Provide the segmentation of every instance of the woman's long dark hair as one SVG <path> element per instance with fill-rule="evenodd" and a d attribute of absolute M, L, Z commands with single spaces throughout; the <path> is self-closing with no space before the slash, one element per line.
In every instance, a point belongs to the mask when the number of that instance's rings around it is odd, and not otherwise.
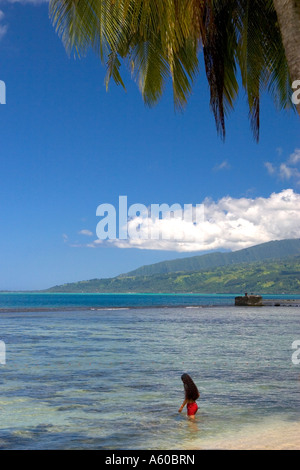
<path fill-rule="evenodd" d="M 196 400 L 199 398 L 200 394 L 197 387 L 190 376 L 186 373 L 181 376 L 181 379 L 184 385 L 185 394 L 185 398 L 188 400 Z"/>

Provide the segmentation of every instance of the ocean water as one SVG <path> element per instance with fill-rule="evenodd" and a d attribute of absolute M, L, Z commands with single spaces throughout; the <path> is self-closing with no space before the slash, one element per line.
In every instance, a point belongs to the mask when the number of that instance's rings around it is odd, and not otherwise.
<path fill-rule="evenodd" d="M 124 307 L 146 307 L 144 308 L 163 306 L 167 307 L 174 306 L 187 306 L 204 305 L 208 306 L 215 305 L 234 305 L 234 294 L 216 294 L 212 295 L 202 294 L 142 294 L 137 293 L 131 294 L 110 294 L 52 293 L 30 293 L 26 292 L 22 293 L 0 293 L 0 311 L 3 309 L 23 309 L 27 310 L 40 309 L 70 309 L 99 308 L 103 307 L 107 308 Z"/>
<path fill-rule="evenodd" d="M 169 301 L 164 303 L 145 297 L 133 295 L 122 298 L 111 295 L 110 302 L 82 296 L 75 309 L 71 295 L 52 295 L 52 300 L 39 294 L 13 294 L 0 294 L 0 340 L 6 344 L 6 364 L 0 365 L 1 394 L 0 399 L 0 449 L 174 449 L 189 448 L 226 437 L 234 431 L 267 422 L 279 427 L 281 423 L 300 422 L 300 366 L 292 364 L 292 343 L 300 338 L 300 307 L 277 307 L 241 308 L 233 306 L 232 297 L 201 299 L 184 300 L 182 296 L 168 296 Z M 185 412 L 177 413 L 184 397 L 180 376 L 184 371 L 192 376 L 200 391 L 199 408 L 195 422 L 188 421 Z"/>

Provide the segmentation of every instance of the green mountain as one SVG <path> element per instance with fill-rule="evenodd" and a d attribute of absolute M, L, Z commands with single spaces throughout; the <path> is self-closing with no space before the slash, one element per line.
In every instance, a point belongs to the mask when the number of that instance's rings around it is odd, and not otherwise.
<path fill-rule="evenodd" d="M 157 293 L 162 292 L 186 293 L 191 292 L 208 293 L 223 293 L 244 294 L 244 292 L 263 294 L 300 294 L 300 256 L 293 256 L 278 260 L 271 260 L 248 263 L 243 263 L 227 266 L 221 266 L 190 273 L 183 272 L 156 274 L 149 276 L 120 276 L 108 279 L 96 279 L 52 287 L 48 292 L 122 293 L 126 292 Z"/>
<path fill-rule="evenodd" d="M 257 261 L 269 260 L 274 259 L 279 259 L 295 255 L 300 255 L 300 239 L 289 239 L 291 240 L 272 241 L 244 249 L 233 252 L 225 252 L 227 253 L 216 252 L 204 255 L 188 257 L 184 258 L 161 262 L 155 264 L 143 266 L 133 271 L 124 274 L 125 277 L 130 276 L 150 276 L 155 274 L 159 274 L 175 272 L 193 272 L 205 269 L 210 269 L 221 266 L 228 266 L 243 263 L 251 263 Z"/>

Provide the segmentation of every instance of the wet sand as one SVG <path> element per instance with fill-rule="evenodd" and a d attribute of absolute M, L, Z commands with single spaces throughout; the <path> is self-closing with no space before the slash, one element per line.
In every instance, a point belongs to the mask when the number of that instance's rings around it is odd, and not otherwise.
<path fill-rule="evenodd" d="M 221 450 L 300 450 L 300 422 L 266 422 L 261 425 L 250 425 L 243 428 L 242 430 L 231 433 L 223 437 L 216 436 L 216 438 L 207 439 L 203 440 L 199 440 L 199 446 L 193 446 L 193 449 L 212 450 L 212 449 Z"/>

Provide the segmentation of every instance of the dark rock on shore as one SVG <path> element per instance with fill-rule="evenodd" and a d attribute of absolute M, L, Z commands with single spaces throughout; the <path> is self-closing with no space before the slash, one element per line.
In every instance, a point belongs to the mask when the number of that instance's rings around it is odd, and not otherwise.
<path fill-rule="evenodd" d="M 238 306 L 263 306 L 262 296 L 258 295 L 251 295 L 245 294 L 245 296 L 241 296 L 235 297 L 235 305 Z"/>

